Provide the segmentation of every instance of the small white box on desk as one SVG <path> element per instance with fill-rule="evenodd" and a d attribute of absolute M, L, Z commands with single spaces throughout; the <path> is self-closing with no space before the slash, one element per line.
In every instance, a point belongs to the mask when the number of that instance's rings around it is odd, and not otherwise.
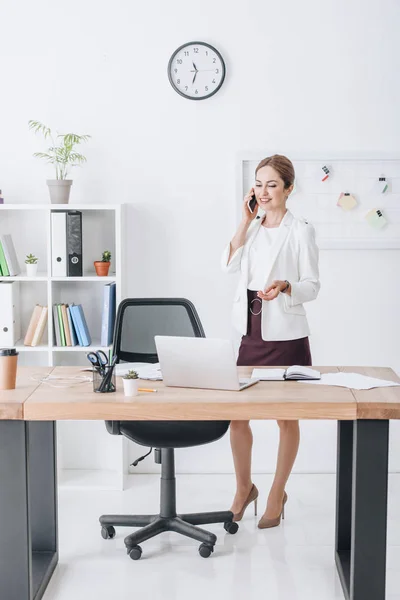
<path fill-rule="evenodd" d="M 19 282 L 15 281 L 10 282 L 2 281 L 0 284 L 0 347 L 7 347 L 14 346 L 16 342 L 21 336 L 20 311 L 20 295 Z"/>

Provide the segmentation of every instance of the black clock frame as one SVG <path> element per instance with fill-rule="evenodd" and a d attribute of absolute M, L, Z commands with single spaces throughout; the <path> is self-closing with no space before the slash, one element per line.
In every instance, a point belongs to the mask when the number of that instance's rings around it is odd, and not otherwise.
<path fill-rule="evenodd" d="M 223 58 L 220 52 L 216 48 L 209 44 L 205 42 L 197 41 L 192 41 L 184 44 L 175 50 L 168 62 L 168 78 L 171 85 L 176 92 L 180 95 L 186 99 L 199 101 L 207 99 L 211 97 L 218 92 L 222 85 L 224 81 L 226 73 L 226 66 Z M 189 96 L 184 93 L 178 89 L 173 81 L 171 74 L 171 69 L 172 63 L 176 55 L 183 49 L 194 44 L 205 46 L 212 50 L 217 55 L 221 62 L 222 68 L 222 77 L 218 87 L 209 94 L 205 96 L 199 97 L 195 97 Z"/>

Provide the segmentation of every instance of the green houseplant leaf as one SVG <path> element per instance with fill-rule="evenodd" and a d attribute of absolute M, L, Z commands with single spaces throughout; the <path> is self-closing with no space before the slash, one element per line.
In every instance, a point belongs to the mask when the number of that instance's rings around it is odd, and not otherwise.
<path fill-rule="evenodd" d="M 33 255 L 34 254 L 28 254 L 30 255 L 26 255 L 25 263 L 28 264 L 36 264 L 38 262 L 38 258 Z"/>
<path fill-rule="evenodd" d="M 46 160 L 47 163 L 54 165 L 56 173 L 56 180 L 66 180 L 70 169 L 87 161 L 84 155 L 75 152 L 75 146 L 88 141 L 92 137 L 89 135 L 80 135 L 72 133 L 62 134 L 57 134 L 54 139 L 50 128 L 38 121 L 30 120 L 28 123 L 30 129 L 36 134 L 38 133 L 43 135 L 45 140 L 50 139 L 53 144 L 48 148 L 47 153 L 40 152 L 34 153 L 34 156 Z"/>

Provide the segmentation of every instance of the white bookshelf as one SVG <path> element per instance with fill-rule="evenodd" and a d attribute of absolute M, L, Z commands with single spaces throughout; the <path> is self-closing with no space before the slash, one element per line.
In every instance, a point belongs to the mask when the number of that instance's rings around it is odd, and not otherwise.
<path fill-rule="evenodd" d="M 19 363 L 27 365 L 67 365 L 90 366 L 86 354 L 92 350 L 104 349 L 107 353 L 111 347 L 100 346 L 103 296 L 104 285 L 112 281 L 116 282 L 116 306 L 124 297 L 123 275 L 124 271 L 124 205 L 88 204 L 2 204 L 0 208 L 0 233 L 9 233 L 12 237 L 21 271 L 16 277 L 0 277 L 0 281 L 18 281 L 20 290 L 21 339 L 16 342 L 15 346 L 19 352 Z M 99 489 L 123 489 L 126 469 L 126 445 L 122 437 L 110 436 L 104 426 L 90 422 L 80 422 L 78 426 L 71 422 L 58 422 L 59 444 L 59 483 L 68 487 L 95 487 Z M 55 210 L 77 210 L 82 212 L 82 235 L 83 277 L 54 277 L 51 273 L 51 213 Z M 52 309 L 53 303 L 82 304 L 92 340 L 91 346 L 54 346 Z M 24 346 L 23 342 L 33 309 L 36 303 L 49 306 L 47 329 L 40 344 L 35 347 Z M 96 275 L 93 262 L 101 259 L 102 252 L 107 249 L 112 255 L 109 276 L 101 277 Z M 29 252 L 39 257 L 37 277 L 26 276 L 24 259 Z"/>

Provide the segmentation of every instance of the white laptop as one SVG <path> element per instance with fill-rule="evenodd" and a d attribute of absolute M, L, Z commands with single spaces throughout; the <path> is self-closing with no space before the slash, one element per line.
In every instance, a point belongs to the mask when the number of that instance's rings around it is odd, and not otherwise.
<path fill-rule="evenodd" d="M 163 379 L 166 386 L 239 391 L 257 383 L 259 379 L 239 379 L 237 372 L 234 349 L 232 341 L 222 339 L 187 337 L 163 336 L 154 336 Z"/>

